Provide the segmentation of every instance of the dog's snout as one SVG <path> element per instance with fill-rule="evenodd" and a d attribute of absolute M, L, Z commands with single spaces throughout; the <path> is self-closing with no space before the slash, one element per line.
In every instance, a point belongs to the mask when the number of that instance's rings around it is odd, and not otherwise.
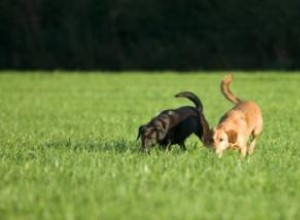
<path fill-rule="evenodd" d="M 153 146 L 154 144 L 155 146 L 155 141 L 154 141 L 151 139 L 146 138 L 146 140 L 145 138 L 142 142 L 143 147 L 145 148 L 149 148 Z"/>

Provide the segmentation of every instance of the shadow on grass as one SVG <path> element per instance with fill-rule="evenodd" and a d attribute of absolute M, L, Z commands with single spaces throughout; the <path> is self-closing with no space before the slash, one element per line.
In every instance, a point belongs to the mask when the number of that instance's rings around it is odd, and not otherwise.
<path fill-rule="evenodd" d="M 189 151 L 193 151 L 197 149 L 197 143 L 193 143 L 187 147 L 187 151 L 181 150 L 179 146 L 173 145 L 170 150 L 166 150 L 165 148 L 156 146 L 150 149 L 150 152 L 146 152 L 141 150 L 141 145 L 139 141 L 121 139 L 115 140 L 109 140 L 105 141 L 94 139 L 85 140 L 81 140 L 63 139 L 65 140 L 60 140 L 45 142 L 47 143 L 42 144 L 42 147 L 47 149 L 68 150 L 78 152 L 86 151 L 91 152 L 104 152 L 127 153 L 135 153 L 144 155 L 165 153 L 177 154 L 181 154 Z"/>
<path fill-rule="evenodd" d="M 103 141 L 99 140 L 78 140 L 64 139 L 66 140 L 52 141 L 48 142 L 44 144 L 43 145 L 44 148 L 57 149 L 63 149 L 75 151 L 101 152 L 114 152 L 118 153 L 133 152 L 138 152 L 139 150 L 139 143 L 135 141 L 130 141 L 122 139 L 116 140 Z"/>

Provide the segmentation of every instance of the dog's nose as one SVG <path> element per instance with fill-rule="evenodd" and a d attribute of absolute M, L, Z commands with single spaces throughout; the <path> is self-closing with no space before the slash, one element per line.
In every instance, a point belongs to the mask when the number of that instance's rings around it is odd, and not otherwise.
<path fill-rule="evenodd" d="M 216 153 L 220 159 L 220 156 L 221 158 L 223 154 L 223 150 L 219 149 L 216 149 Z"/>

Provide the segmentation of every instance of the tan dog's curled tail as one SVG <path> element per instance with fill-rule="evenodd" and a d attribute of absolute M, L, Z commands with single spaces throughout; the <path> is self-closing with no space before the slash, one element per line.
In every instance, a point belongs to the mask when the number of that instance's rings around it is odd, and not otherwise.
<path fill-rule="evenodd" d="M 231 74 L 229 74 L 225 76 L 221 83 L 221 91 L 227 100 L 231 101 L 232 103 L 237 104 L 241 102 L 242 102 L 242 100 L 235 96 L 231 91 L 229 87 L 231 83 L 232 79 L 233 81 L 233 75 Z"/>

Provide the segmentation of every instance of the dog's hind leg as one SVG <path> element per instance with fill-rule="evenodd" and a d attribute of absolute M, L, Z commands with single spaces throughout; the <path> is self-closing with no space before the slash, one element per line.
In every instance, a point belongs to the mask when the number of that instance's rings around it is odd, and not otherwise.
<path fill-rule="evenodd" d="M 256 142 L 256 138 L 254 136 L 250 142 L 247 152 L 249 153 L 247 154 L 253 154 L 253 153 L 255 149 Z"/>
<path fill-rule="evenodd" d="M 248 154 L 253 154 L 253 153 L 255 149 L 256 141 L 260 134 L 262 130 L 260 126 L 258 129 L 254 129 L 252 133 L 252 135 L 249 145 L 247 152 L 248 150 Z"/>
<path fill-rule="evenodd" d="M 259 135 L 254 133 L 252 133 L 252 135 L 249 145 L 247 152 L 248 150 L 248 154 L 253 154 L 254 150 L 255 150 L 256 142 L 257 139 Z"/>

